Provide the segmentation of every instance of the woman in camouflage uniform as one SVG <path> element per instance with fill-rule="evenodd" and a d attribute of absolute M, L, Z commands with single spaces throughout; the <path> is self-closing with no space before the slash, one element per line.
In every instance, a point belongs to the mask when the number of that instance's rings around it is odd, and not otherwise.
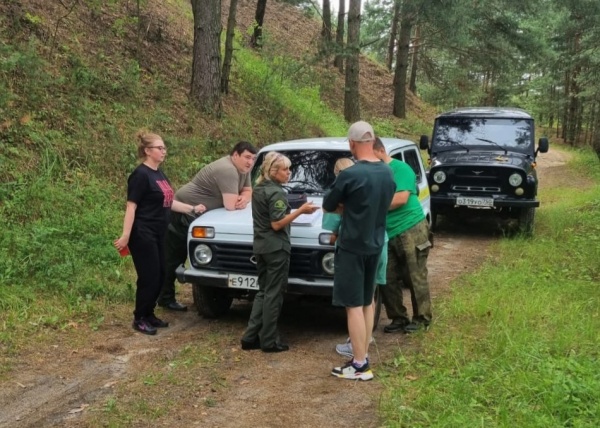
<path fill-rule="evenodd" d="M 281 184 L 289 182 L 291 161 L 285 156 L 276 152 L 268 152 L 261 167 L 261 173 L 252 192 L 252 209 L 254 236 L 253 250 L 257 265 L 259 290 L 255 298 L 247 328 L 241 340 L 242 350 L 261 349 L 265 352 L 280 352 L 289 350 L 289 346 L 279 341 L 277 325 L 283 302 L 283 296 L 287 283 L 291 251 L 290 236 L 290 224 L 301 214 L 313 213 L 319 208 L 310 202 L 305 203 L 298 209 L 292 212 Z"/>

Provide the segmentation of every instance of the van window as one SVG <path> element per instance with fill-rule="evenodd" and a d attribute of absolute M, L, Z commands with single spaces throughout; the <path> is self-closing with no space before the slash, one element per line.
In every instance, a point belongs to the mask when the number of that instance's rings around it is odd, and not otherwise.
<path fill-rule="evenodd" d="M 422 178 L 422 171 L 420 165 L 419 153 L 415 150 L 409 149 L 404 152 L 404 161 L 412 168 L 415 173 L 417 177 L 417 182 L 420 182 Z"/>

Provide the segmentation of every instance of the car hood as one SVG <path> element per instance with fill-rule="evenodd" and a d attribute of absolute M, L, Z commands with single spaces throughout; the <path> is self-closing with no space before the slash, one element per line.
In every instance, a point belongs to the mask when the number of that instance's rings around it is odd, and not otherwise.
<path fill-rule="evenodd" d="M 253 236 L 253 224 L 251 203 L 245 209 L 241 210 L 228 211 L 224 208 L 215 209 L 205 213 L 193 221 L 190 228 L 195 226 L 212 227 L 215 231 L 215 239 L 227 239 L 228 236 L 233 235 L 239 236 L 244 235 L 249 236 Z M 300 224 L 296 221 L 292 223 L 291 232 L 291 237 L 318 239 L 318 235 L 325 231 L 321 228 L 322 210 L 320 210 L 311 217 L 305 217 L 305 221 Z M 309 196 L 308 200 L 320 207 L 322 206 L 322 198 Z"/>
<path fill-rule="evenodd" d="M 498 166 L 510 166 L 523 169 L 528 169 L 533 161 L 530 156 L 519 153 L 512 152 L 506 153 L 498 151 L 471 151 L 467 152 L 455 151 L 445 151 L 443 152 L 438 152 L 432 160 L 432 167 L 443 165 L 445 166 L 458 165 L 484 165 L 489 166 L 493 165 Z"/>

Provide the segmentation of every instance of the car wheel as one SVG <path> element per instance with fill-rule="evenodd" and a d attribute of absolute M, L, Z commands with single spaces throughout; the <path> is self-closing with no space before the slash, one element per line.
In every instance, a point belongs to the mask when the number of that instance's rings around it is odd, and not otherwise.
<path fill-rule="evenodd" d="M 519 215 L 518 225 L 520 233 L 528 237 L 533 235 L 534 228 L 535 208 L 522 208 Z"/>
<path fill-rule="evenodd" d="M 379 320 L 381 315 L 382 307 L 382 294 L 380 289 L 381 285 L 376 285 L 374 299 L 374 315 L 373 332 L 377 328 Z"/>
<path fill-rule="evenodd" d="M 217 318 L 227 313 L 231 305 L 233 298 L 227 294 L 228 290 L 213 287 L 209 287 L 197 284 L 193 284 L 193 299 L 199 315 L 205 318 Z"/>
<path fill-rule="evenodd" d="M 436 230 L 436 227 L 438 215 L 437 212 L 432 209 L 431 216 L 430 226 L 430 230 L 432 231 Z"/>

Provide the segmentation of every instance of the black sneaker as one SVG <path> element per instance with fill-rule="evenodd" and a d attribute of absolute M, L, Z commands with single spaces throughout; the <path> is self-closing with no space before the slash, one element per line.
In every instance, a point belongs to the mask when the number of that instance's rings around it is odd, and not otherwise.
<path fill-rule="evenodd" d="M 169 326 L 169 323 L 158 318 L 154 315 L 149 316 L 143 318 L 153 327 L 158 328 L 165 328 Z"/>
<path fill-rule="evenodd" d="M 429 327 L 429 323 L 419 322 L 412 322 L 404 326 L 403 331 L 405 333 L 409 334 L 416 333 L 422 330 L 423 331 L 428 331 Z"/>
<path fill-rule="evenodd" d="M 253 341 L 249 341 L 242 339 L 241 340 L 241 349 L 244 350 L 256 350 L 261 348 L 259 339 L 258 338 Z"/>
<path fill-rule="evenodd" d="M 182 312 L 187 311 L 187 306 L 184 305 L 176 301 L 173 301 L 168 303 L 160 302 L 159 301 L 158 306 L 171 311 L 175 311 Z"/>
<path fill-rule="evenodd" d="M 384 327 L 384 332 L 387 333 L 401 332 L 404 331 L 405 327 L 411 323 L 407 320 L 399 318 L 393 320 L 390 324 Z"/>
<path fill-rule="evenodd" d="M 143 319 L 138 319 L 140 320 L 134 320 L 132 324 L 132 327 L 136 330 L 144 334 L 151 335 L 155 335 L 157 332 L 156 328 L 150 324 L 147 320 Z"/>

